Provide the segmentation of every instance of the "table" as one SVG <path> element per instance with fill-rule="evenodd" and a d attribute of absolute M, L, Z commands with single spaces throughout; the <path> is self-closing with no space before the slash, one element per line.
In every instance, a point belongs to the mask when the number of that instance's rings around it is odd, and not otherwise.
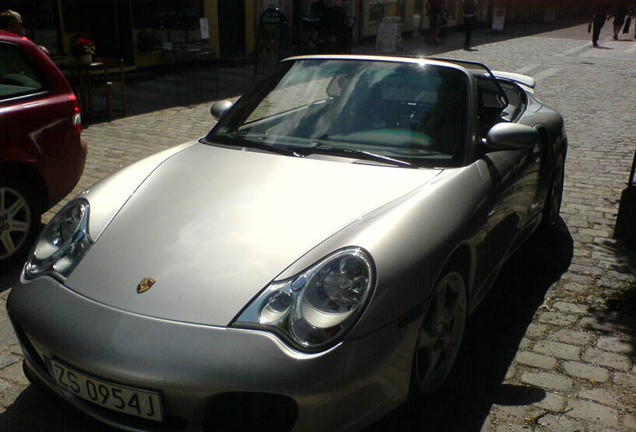
<path fill-rule="evenodd" d="M 87 64 L 83 64 L 78 62 L 71 62 L 58 65 L 69 81 L 78 99 L 81 111 L 84 117 L 88 118 L 92 116 L 93 112 L 93 76 L 99 74 L 106 74 L 105 66 L 103 62 L 98 61 Z"/>

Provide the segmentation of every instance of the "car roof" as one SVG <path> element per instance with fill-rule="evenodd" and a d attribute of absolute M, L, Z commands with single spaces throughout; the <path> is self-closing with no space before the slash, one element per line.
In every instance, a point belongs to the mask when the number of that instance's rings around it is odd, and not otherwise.
<path fill-rule="evenodd" d="M 0 29 L 0 40 L 9 41 L 13 42 L 28 41 L 28 37 L 20 35 L 4 30 Z"/>
<path fill-rule="evenodd" d="M 12 43 L 21 47 L 27 51 L 37 51 L 32 48 L 39 49 L 38 45 L 33 42 L 26 36 L 17 34 L 3 30 L 0 30 L 0 42 Z"/>

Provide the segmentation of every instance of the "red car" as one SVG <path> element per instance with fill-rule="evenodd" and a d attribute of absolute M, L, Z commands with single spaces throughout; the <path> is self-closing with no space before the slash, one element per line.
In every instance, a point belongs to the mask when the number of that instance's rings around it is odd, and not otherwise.
<path fill-rule="evenodd" d="M 83 171 L 87 153 L 87 145 L 81 138 L 81 121 L 79 105 L 71 87 L 59 69 L 41 49 L 27 38 L 0 30 L 0 263 L 24 256 L 24 252 L 31 246 L 32 240 L 40 223 L 40 216 L 69 193 L 79 181 Z"/>

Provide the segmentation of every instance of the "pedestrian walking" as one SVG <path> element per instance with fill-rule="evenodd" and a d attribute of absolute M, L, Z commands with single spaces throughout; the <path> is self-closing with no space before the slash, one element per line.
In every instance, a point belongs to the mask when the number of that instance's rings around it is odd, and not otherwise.
<path fill-rule="evenodd" d="M 465 37 L 464 44 L 464 50 L 470 50 L 471 45 L 472 31 L 477 19 L 477 0 L 462 0 L 462 7 L 464 26 Z"/>
<path fill-rule="evenodd" d="M 626 20 L 627 21 L 623 30 L 623 33 L 625 33 L 629 35 L 630 25 L 632 21 L 634 25 L 634 38 L 636 38 L 636 3 L 631 3 L 630 8 L 629 14 L 631 18 L 631 20 L 629 20 L 629 16 Z"/>
<path fill-rule="evenodd" d="M 430 0 L 427 5 L 428 9 L 428 14 L 430 31 L 433 42 L 435 45 L 443 43 L 440 32 L 443 20 L 444 0 Z"/>
<path fill-rule="evenodd" d="M 593 47 L 598 48 L 598 40 L 600 36 L 601 29 L 603 26 L 607 18 L 607 5 L 605 0 L 596 0 L 594 6 L 591 24 L 592 24 L 592 39 Z"/>
<path fill-rule="evenodd" d="M 614 32 L 613 39 L 618 41 L 618 36 L 623 27 L 627 13 L 627 9 L 624 0 L 616 0 L 614 11 L 614 21 L 613 19 Z"/>

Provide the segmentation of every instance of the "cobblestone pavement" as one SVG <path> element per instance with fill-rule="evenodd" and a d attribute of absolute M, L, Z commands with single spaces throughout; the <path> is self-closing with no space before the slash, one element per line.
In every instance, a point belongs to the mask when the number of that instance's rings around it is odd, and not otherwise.
<path fill-rule="evenodd" d="M 515 71 L 536 77 L 538 97 L 565 115 L 569 140 L 562 222 L 554 236 L 547 238 L 534 237 L 507 264 L 489 296 L 471 318 L 457 367 L 447 387 L 431 398 L 413 398 L 370 429 L 380 431 L 552 431 L 611 432 L 636 431 L 636 330 L 608 308 L 608 299 L 635 280 L 636 257 L 612 238 L 620 193 L 625 186 L 636 139 L 636 39 L 612 41 L 609 23 L 603 30 L 600 49 L 592 49 L 585 25 L 545 33 L 505 35 L 477 32 L 473 51 L 461 51 L 462 34 L 451 34 L 444 46 L 428 47 L 419 37 L 405 41 L 403 53 L 421 53 L 483 61 L 494 69 Z M 85 172 L 76 192 L 133 161 L 180 142 L 193 139 L 205 133 L 212 124 L 208 102 L 168 108 L 88 126 L 83 135 L 91 145 Z M 21 371 L 21 355 L 3 307 L 18 269 L 3 269 L 0 273 L 0 431 L 112 431 L 29 386 Z M 230 87 L 221 75 L 215 88 L 194 90 L 198 95 L 240 92 L 251 80 L 251 65 L 219 71 L 233 81 Z M 153 94 L 148 103 L 161 106 L 159 83 L 130 84 L 142 94 Z M 358 52 L 373 52 L 373 46 L 355 47 Z"/>

